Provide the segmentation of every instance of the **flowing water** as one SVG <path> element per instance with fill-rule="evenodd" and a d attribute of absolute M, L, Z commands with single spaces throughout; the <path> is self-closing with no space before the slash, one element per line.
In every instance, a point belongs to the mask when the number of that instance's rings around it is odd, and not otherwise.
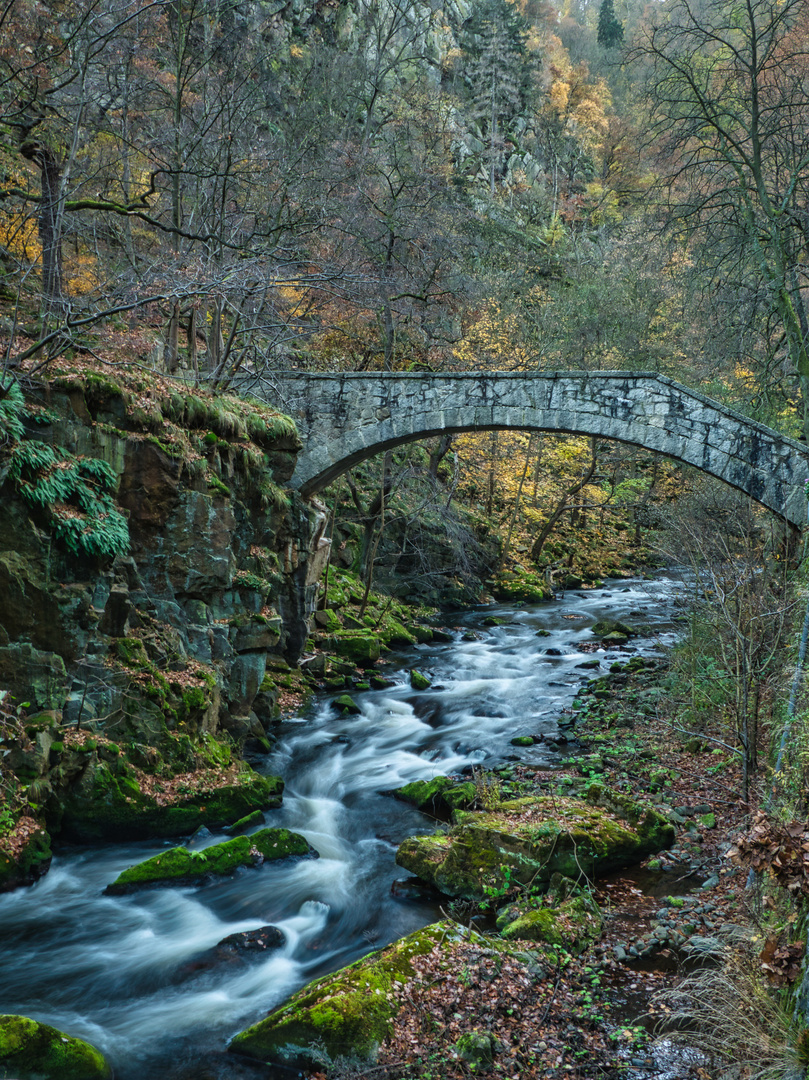
<path fill-rule="evenodd" d="M 161 851 L 162 841 L 59 851 L 48 874 L 35 886 L 0 897 L 0 1013 L 22 1013 L 95 1043 L 113 1063 L 117 1080 L 194 1080 L 253 1075 L 251 1068 L 222 1053 L 232 1034 L 260 1018 L 306 982 L 441 916 L 430 901 L 401 903 L 390 894 L 393 881 L 404 874 L 393 862 L 397 845 L 410 833 L 431 831 L 425 816 L 383 793 L 410 781 L 502 761 L 512 755 L 511 737 L 521 734 L 554 734 L 559 713 L 568 706 L 581 682 L 601 672 L 577 666 L 596 657 L 603 673 L 623 653 L 649 653 L 673 640 L 673 581 L 619 583 L 535 607 L 496 606 L 458 616 L 453 643 L 417 647 L 402 654 L 394 688 L 354 695 L 362 715 L 336 717 L 327 698 L 318 701 L 303 720 L 288 722 L 265 770 L 286 777 L 284 807 L 265 813 L 266 824 L 303 832 L 321 858 L 246 869 L 229 879 L 199 887 L 160 888 L 118 897 L 103 896 L 103 888 L 128 866 Z M 633 640 L 631 650 L 584 652 L 581 645 L 595 643 L 590 627 L 603 616 L 651 626 L 650 636 Z M 286 942 L 280 949 L 248 957 L 211 952 L 225 936 L 271 924 L 282 929 Z M 518 751 L 522 760 L 551 768 L 559 759 L 542 744 Z M 434 680 L 431 689 L 414 693 L 406 675 L 414 665 Z M 201 847 L 226 838 L 208 834 L 193 842 Z M 484 617 L 505 617 L 505 625 L 483 627 Z"/>

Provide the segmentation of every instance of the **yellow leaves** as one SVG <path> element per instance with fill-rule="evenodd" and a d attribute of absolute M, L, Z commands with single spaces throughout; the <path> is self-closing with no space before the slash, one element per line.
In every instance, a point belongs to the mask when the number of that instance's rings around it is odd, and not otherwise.
<path fill-rule="evenodd" d="M 491 299 L 486 303 L 476 319 L 467 329 L 462 340 L 454 347 L 453 357 L 464 366 L 475 368 L 488 367 L 511 370 L 524 368 L 529 358 L 523 344 L 518 319 L 513 313 L 503 313 L 500 303 Z"/>
<path fill-rule="evenodd" d="M 570 88 L 568 84 L 561 80 L 555 80 L 550 88 L 549 99 L 552 108 L 559 112 L 565 112 L 568 106 L 570 95 Z"/>

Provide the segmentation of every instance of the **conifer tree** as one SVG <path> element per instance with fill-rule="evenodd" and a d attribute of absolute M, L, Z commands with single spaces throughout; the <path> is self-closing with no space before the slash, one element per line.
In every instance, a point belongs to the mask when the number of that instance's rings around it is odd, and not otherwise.
<path fill-rule="evenodd" d="M 599 44 L 606 48 L 618 46 L 623 42 L 624 34 L 623 27 L 616 17 L 613 0 L 601 0 L 599 11 L 597 38 Z"/>

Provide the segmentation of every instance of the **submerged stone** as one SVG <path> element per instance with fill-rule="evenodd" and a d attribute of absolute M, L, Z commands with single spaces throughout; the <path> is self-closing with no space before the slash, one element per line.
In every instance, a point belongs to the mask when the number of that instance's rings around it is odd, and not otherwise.
<path fill-rule="evenodd" d="M 268 860 L 276 860 L 294 856 L 318 855 L 302 835 L 283 829 L 266 828 L 249 836 L 240 836 L 201 850 L 190 851 L 182 846 L 171 848 L 122 872 L 119 876 L 105 891 L 110 894 L 125 893 L 137 888 L 160 884 L 192 883 L 210 877 L 230 874 L 240 867 L 256 865 Z"/>
<path fill-rule="evenodd" d="M 0 1019 L 0 1074 L 20 1080 L 111 1080 L 112 1070 L 99 1050 L 83 1040 L 72 1037 L 53 1027 L 20 1015 L 2 1015 Z"/>
<path fill-rule="evenodd" d="M 674 827 L 654 810 L 593 784 L 582 798 L 531 797 L 502 802 L 496 810 L 478 813 L 457 812 L 457 824 L 446 834 L 410 837 L 398 848 L 396 863 L 448 895 L 480 899 L 508 886 L 509 882 L 535 887 L 549 881 L 556 872 L 573 879 L 591 878 L 638 862 L 674 842 Z"/>

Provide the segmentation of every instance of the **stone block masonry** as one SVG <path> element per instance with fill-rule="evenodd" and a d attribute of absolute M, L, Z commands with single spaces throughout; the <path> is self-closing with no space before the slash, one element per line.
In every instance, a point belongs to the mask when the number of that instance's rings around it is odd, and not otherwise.
<path fill-rule="evenodd" d="M 442 433 L 511 429 L 594 436 L 639 446 L 693 466 L 739 489 L 796 527 L 805 525 L 807 513 L 803 485 L 809 474 L 809 452 L 805 446 L 655 372 L 533 373 L 498 372 L 437 374 L 423 373 L 337 373 L 333 374 L 279 373 L 276 390 L 266 396 L 295 419 L 305 444 L 290 485 L 311 496 L 358 462 L 395 446 Z"/>

